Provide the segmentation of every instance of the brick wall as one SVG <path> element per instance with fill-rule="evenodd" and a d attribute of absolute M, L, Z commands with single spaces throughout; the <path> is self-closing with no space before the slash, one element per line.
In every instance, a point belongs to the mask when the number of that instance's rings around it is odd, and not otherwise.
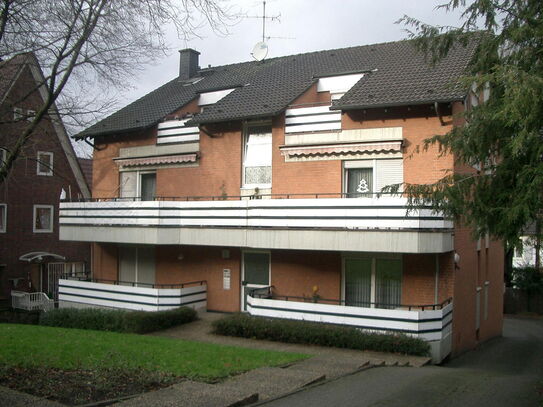
<path fill-rule="evenodd" d="M 7 266 L 0 276 L 0 298 L 7 298 L 12 288 L 25 289 L 39 289 L 39 278 L 35 280 L 35 284 L 29 284 L 32 269 L 36 268 L 20 261 L 19 257 L 24 254 L 36 251 L 44 251 L 64 256 L 68 262 L 83 261 L 90 265 L 90 244 L 84 243 L 59 241 L 58 207 L 62 189 L 74 198 L 81 196 L 78 184 L 50 119 L 46 116 L 40 123 L 26 144 L 6 180 L 0 187 L 0 203 L 7 203 L 7 233 L 0 233 L 0 265 Z M 30 89 L 34 89 L 36 85 L 28 66 L 22 72 L 17 82 L 0 107 L 0 146 L 11 150 L 19 136 L 29 123 L 24 121 L 13 123 L 13 107 L 23 108 L 24 112 L 30 109 L 37 110 L 43 102 L 38 92 L 27 93 Z M 50 205 L 54 207 L 53 233 L 33 233 L 33 208 L 34 204 Z M 37 151 L 53 152 L 53 176 L 37 175 Z M 8 279 L 22 278 L 17 288 Z M 33 271 L 34 276 L 39 272 Z"/>

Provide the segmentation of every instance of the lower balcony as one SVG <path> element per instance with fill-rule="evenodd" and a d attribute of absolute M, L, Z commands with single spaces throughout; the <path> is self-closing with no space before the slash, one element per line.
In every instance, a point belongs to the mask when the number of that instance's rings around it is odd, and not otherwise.
<path fill-rule="evenodd" d="M 159 311 L 173 309 L 182 306 L 187 306 L 195 309 L 206 308 L 207 304 L 207 281 L 200 281 L 171 285 L 163 285 L 135 283 L 109 280 L 99 280 L 85 281 L 65 279 L 61 279 L 58 286 L 59 300 L 60 307 L 77 307 L 81 308 L 98 307 L 145 311 Z"/>
<path fill-rule="evenodd" d="M 135 199 L 110 199 L 87 202 L 61 202 L 60 207 L 60 240 L 131 244 L 224 246 L 245 248 L 350 251 L 408 253 L 441 253 L 453 250 L 452 222 L 428 208 L 408 211 L 406 197 L 361 197 L 346 199 L 339 194 L 322 194 L 305 197 L 286 195 L 272 195 L 267 199 L 244 199 L 240 197 L 168 198 L 152 201 L 143 201 Z"/>
<path fill-rule="evenodd" d="M 453 303 L 451 298 L 439 304 L 392 304 L 362 303 L 345 305 L 345 301 L 303 297 L 279 296 L 272 294 L 272 286 L 254 290 L 247 295 L 247 312 L 252 315 L 264 317 L 299 320 L 349 326 L 373 332 L 386 332 L 400 333 L 420 338 L 430 343 L 433 363 L 440 363 L 451 351 L 451 342 Z"/>

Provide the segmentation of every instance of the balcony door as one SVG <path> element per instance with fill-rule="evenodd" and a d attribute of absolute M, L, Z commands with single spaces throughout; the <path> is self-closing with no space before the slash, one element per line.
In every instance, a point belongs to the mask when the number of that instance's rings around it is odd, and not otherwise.
<path fill-rule="evenodd" d="M 246 312 L 247 308 L 247 294 L 252 290 L 270 286 L 271 271 L 270 264 L 270 253 L 262 251 L 248 251 L 243 253 L 242 265 L 241 310 Z"/>
<path fill-rule="evenodd" d="M 144 287 L 152 287 L 155 282 L 155 246 L 119 246 L 119 263 L 118 278 L 121 284 L 132 285 Z"/>
<path fill-rule="evenodd" d="M 387 308 L 395 308 L 401 304 L 402 280 L 402 263 L 400 258 L 380 258 L 367 256 L 360 258 L 344 258 L 343 283 L 343 293 L 345 305 L 352 306 Z"/>

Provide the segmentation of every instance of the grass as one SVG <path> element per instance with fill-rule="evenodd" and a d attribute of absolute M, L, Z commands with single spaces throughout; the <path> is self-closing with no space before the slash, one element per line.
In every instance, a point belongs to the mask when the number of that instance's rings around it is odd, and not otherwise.
<path fill-rule="evenodd" d="M 28 325 L 0 324 L 0 366 L 28 368 L 38 367 L 68 370 L 79 370 L 122 369 L 127 371 L 140 369 L 199 380 L 210 381 L 215 380 L 263 366 L 276 366 L 307 358 L 302 354 L 267 351 L 150 336 L 130 334 Z"/>

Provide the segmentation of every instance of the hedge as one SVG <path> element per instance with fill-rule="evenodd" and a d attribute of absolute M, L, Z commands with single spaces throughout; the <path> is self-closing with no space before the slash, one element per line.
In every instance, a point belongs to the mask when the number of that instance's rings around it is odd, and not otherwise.
<path fill-rule="evenodd" d="M 357 328 L 311 322 L 264 318 L 251 316 L 246 314 L 236 314 L 213 322 L 214 333 L 222 335 L 292 343 L 305 344 L 362 350 L 399 353 L 409 355 L 428 356 L 430 351 L 429 344 L 421 339 L 412 337 L 402 334 L 383 334 L 364 332 Z"/>
<path fill-rule="evenodd" d="M 0 323 L 26 324 L 38 324 L 40 313 L 40 311 L 28 311 L 17 309 L 5 309 L 0 311 Z"/>
<path fill-rule="evenodd" d="M 109 331 L 131 333 L 146 333 L 160 330 L 193 321 L 197 318 L 196 313 L 193 309 L 185 307 L 181 307 L 172 310 L 152 312 L 101 309 L 91 308 L 84 309 L 70 308 L 65 308 L 55 309 L 42 314 L 39 321 L 40 325 L 59 327 Z"/>

